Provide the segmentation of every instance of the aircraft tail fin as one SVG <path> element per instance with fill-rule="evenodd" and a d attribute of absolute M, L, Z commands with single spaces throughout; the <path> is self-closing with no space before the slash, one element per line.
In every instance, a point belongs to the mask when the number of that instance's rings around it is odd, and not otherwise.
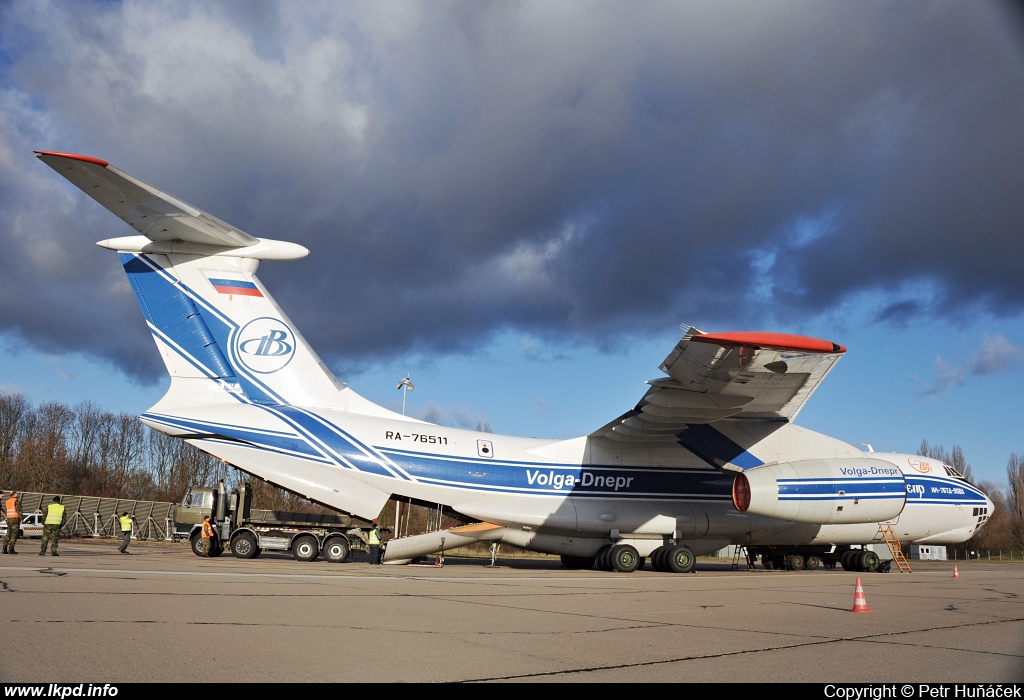
<path fill-rule="evenodd" d="M 338 381 L 298 332 L 255 275 L 261 260 L 293 260 L 309 254 L 305 247 L 292 243 L 256 238 L 120 170 L 99 158 L 51 151 L 36 151 L 36 156 L 141 234 L 102 241 L 97 245 L 117 251 L 172 379 L 170 394 L 180 400 L 197 391 L 223 389 L 239 399 L 257 403 L 321 406 L 381 415 L 394 414 L 358 396 Z"/>

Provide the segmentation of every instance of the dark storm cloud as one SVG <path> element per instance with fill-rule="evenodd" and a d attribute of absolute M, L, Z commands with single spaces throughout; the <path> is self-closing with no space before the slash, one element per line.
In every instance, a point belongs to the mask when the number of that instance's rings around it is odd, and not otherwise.
<path fill-rule="evenodd" d="M 1017 313 L 1024 298 L 1023 258 L 1024 62 L 998 7 L 977 3 L 812 3 L 451 3 L 445 4 L 259 5 L 241 15 L 237 4 L 7 4 L 0 12 L 4 101 L 21 107 L 2 116 L 4 256 L 0 328 L 43 347 L 87 350 L 145 375 L 156 361 L 112 257 L 89 247 L 120 224 L 95 204 L 73 196 L 55 174 L 25 156 L 31 147 L 90 152 L 256 235 L 298 241 L 314 251 L 305 261 L 264 265 L 260 274 L 315 346 L 341 366 L 397 352 L 471 350 L 497 329 L 512 327 L 565 340 L 597 343 L 686 321 L 706 327 L 786 325 L 834 309 L 862 291 L 879 290 L 895 294 L 879 318 L 900 323 L 922 313 L 951 313 L 968 304 L 998 313 Z M 41 240 L 74 263 L 50 265 L 34 251 Z M 908 287 L 928 289 L 926 298 L 905 298 Z M 74 317 L 67 327 L 38 320 Z"/>

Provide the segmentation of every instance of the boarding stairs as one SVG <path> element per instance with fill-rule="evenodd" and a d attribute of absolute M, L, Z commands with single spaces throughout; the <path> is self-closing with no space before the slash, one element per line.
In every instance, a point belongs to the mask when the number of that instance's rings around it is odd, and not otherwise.
<path fill-rule="evenodd" d="M 892 556 L 900 572 L 912 572 L 911 568 L 908 561 L 904 555 L 898 538 L 896 535 L 892 525 L 880 526 L 880 530 Z"/>

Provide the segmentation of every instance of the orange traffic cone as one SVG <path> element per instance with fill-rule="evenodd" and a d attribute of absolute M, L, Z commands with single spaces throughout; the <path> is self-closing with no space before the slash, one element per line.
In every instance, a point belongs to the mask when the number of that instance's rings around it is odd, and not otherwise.
<path fill-rule="evenodd" d="M 958 572 L 958 569 L 956 564 L 954 564 L 954 569 L 953 578 L 960 578 L 960 576 Z"/>
<path fill-rule="evenodd" d="M 862 585 L 860 578 L 857 578 L 856 583 L 854 602 L 854 607 L 847 612 L 869 613 L 874 612 L 868 609 Z"/>

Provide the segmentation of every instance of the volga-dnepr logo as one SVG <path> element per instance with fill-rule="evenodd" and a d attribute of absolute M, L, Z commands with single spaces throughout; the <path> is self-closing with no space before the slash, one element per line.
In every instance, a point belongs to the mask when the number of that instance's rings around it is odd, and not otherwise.
<path fill-rule="evenodd" d="M 268 317 L 261 317 L 248 322 L 235 337 L 234 350 L 239 362 L 248 370 L 262 374 L 274 373 L 285 367 L 294 356 L 296 343 L 293 332 L 280 320 Z"/>

